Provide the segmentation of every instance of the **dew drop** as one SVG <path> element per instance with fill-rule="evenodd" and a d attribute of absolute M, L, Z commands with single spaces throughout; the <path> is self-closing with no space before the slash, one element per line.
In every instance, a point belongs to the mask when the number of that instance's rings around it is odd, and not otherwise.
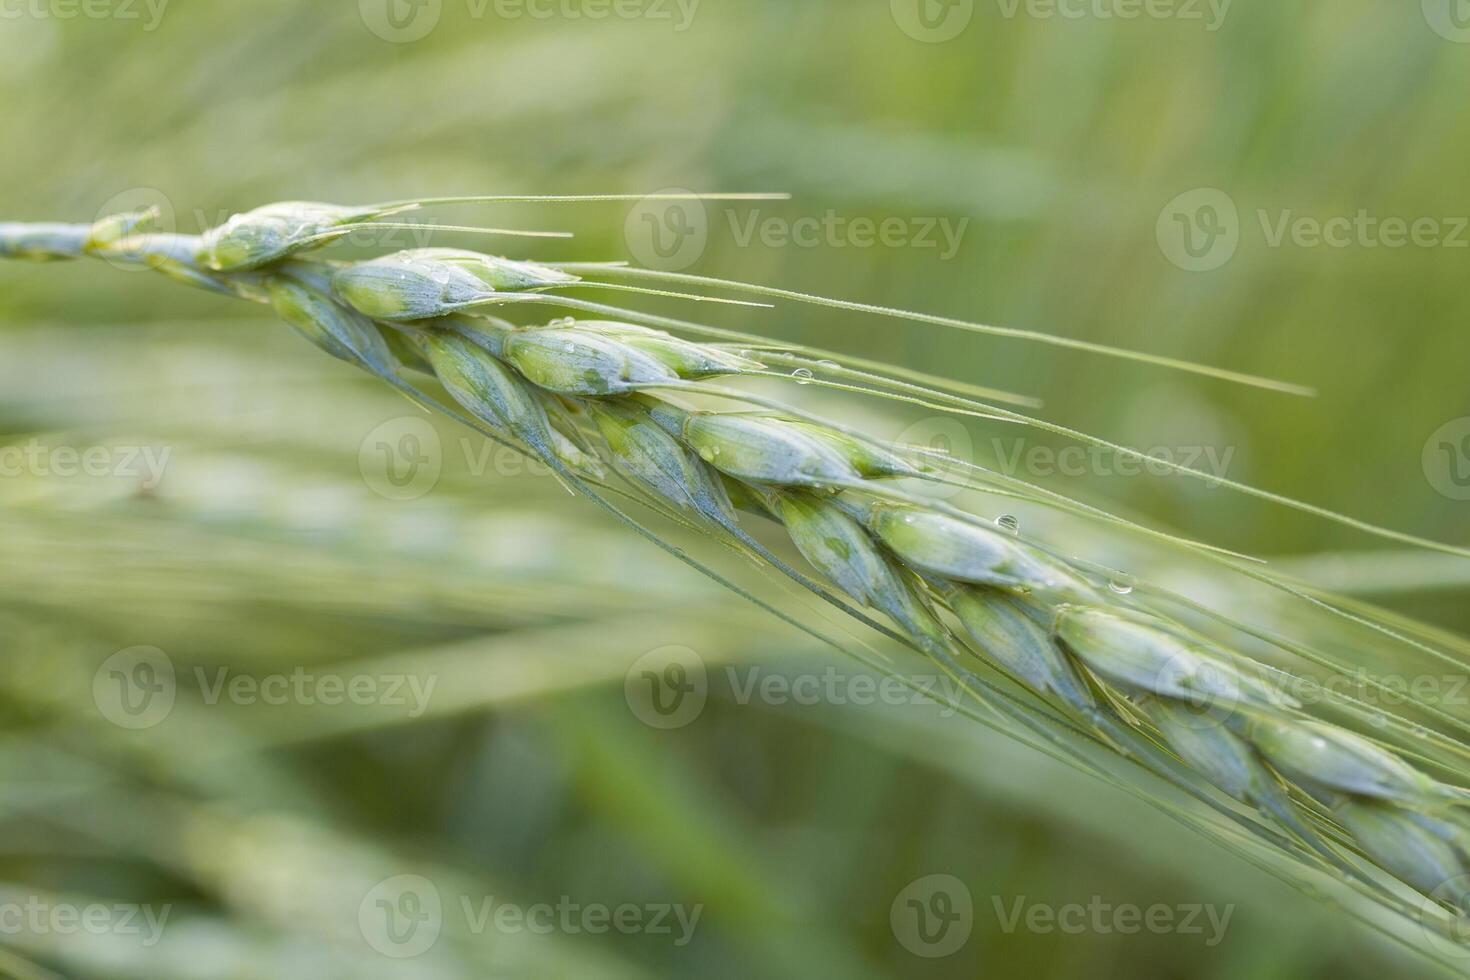
<path fill-rule="evenodd" d="M 1368 717 L 1369 723 L 1375 727 L 1382 728 L 1388 723 L 1383 713 L 1376 712 Z"/>
<path fill-rule="evenodd" d="M 1127 573 L 1115 572 L 1108 582 L 1108 588 L 1113 592 L 1120 595 L 1129 595 L 1135 590 L 1137 583 L 1135 578 Z"/>
<path fill-rule="evenodd" d="M 1005 514 L 997 518 L 995 522 L 998 528 L 1004 532 L 1013 535 L 1018 534 L 1020 527 L 1019 519 L 1013 515 Z"/>
<path fill-rule="evenodd" d="M 841 364 L 831 360 L 821 360 L 817 362 L 820 367 L 830 370 L 841 370 Z"/>
<path fill-rule="evenodd" d="M 914 524 L 916 519 L 915 515 L 910 514 L 903 517 L 903 523 L 908 524 Z"/>
<path fill-rule="evenodd" d="M 570 354 L 575 353 L 576 349 L 576 345 L 573 343 L 567 343 L 564 348 L 565 352 Z"/>
<path fill-rule="evenodd" d="M 1411 730 L 1411 734 L 1416 738 L 1423 739 L 1427 739 L 1429 736 L 1429 730 L 1425 727 L 1421 725 L 1415 725 Z"/>
<path fill-rule="evenodd" d="M 814 372 L 807 368 L 799 368 L 792 372 L 792 377 L 795 378 L 798 384 L 804 384 L 808 383 L 815 377 Z"/>

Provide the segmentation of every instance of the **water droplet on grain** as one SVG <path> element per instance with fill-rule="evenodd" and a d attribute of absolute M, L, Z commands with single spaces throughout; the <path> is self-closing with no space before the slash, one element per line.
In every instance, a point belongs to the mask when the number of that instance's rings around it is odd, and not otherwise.
<path fill-rule="evenodd" d="M 799 368 L 792 372 L 792 377 L 795 378 L 798 384 L 805 384 L 811 381 L 815 377 L 814 372 L 806 368 Z"/>
<path fill-rule="evenodd" d="M 1113 592 L 1120 595 L 1129 595 L 1135 590 L 1137 583 L 1136 578 L 1129 574 L 1121 572 L 1114 572 L 1108 583 L 1108 588 Z"/>
<path fill-rule="evenodd" d="M 1375 727 L 1382 727 L 1386 725 L 1387 721 L 1384 715 L 1379 712 L 1374 712 L 1368 719 L 1369 723 Z"/>
<path fill-rule="evenodd" d="M 820 367 L 831 370 L 841 370 L 841 364 L 831 360 L 822 360 L 817 362 Z"/>
<path fill-rule="evenodd" d="M 1019 519 L 1008 513 L 997 518 L 995 522 L 998 528 L 1004 532 L 1011 534 L 1018 534 L 1020 527 Z"/>

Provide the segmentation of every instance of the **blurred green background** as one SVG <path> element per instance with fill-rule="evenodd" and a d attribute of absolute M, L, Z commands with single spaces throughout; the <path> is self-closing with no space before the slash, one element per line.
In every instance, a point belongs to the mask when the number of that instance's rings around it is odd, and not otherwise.
<path fill-rule="evenodd" d="M 0 557 L 5 785 L 0 880 L 0 971 L 39 977 L 1268 977 L 1414 975 L 1424 964 L 1129 796 L 928 703 L 862 704 L 860 673 L 572 499 L 541 472 L 492 452 L 303 344 L 259 310 L 103 264 L 0 267 Z M 1145 350 L 1309 385 L 1315 399 L 1265 392 L 1064 350 L 819 308 L 699 311 L 708 321 L 1026 394 L 1053 420 L 1383 525 L 1465 544 L 1470 491 L 1467 261 L 1470 35 L 1456 0 L 1418 4 L 952 0 L 333 0 L 315 3 L 30 0 L 0 6 L 0 220 L 77 220 L 157 202 L 182 233 L 275 199 L 362 203 L 421 195 L 786 191 L 791 201 L 680 206 L 645 203 L 438 208 L 435 220 L 575 231 L 573 242 L 433 238 L 529 258 L 623 259 Z M 1274 558 L 1312 580 L 1462 633 L 1470 628 L 1464 563 L 1398 551 L 1352 531 L 1176 476 L 1125 475 L 1113 458 L 1055 456 L 1067 444 L 998 424 L 943 425 L 917 411 L 811 397 L 890 437 L 929 442 L 1227 547 Z M 292 677 L 434 683 L 426 704 L 246 704 L 210 684 Z M 706 671 L 708 702 L 679 728 L 646 724 L 639 658 L 671 648 Z M 1197 929 L 1035 928 L 1008 919 L 1021 906 L 1200 907 Z M 126 677 L 141 664 L 175 672 L 172 709 L 139 728 L 108 719 L 120 651 Z M 626 905 L 639 922 L 594 934 L 566 922 Z M 752 678 L 782 691 L 783 678 L 829 685 L 813 700 L 749 692 Z M 69 476 L 59 451 L 97 448 L 106 472 Z M 513 917 L 541 903 L 579 910 L 544 929 Z M 157 937 L 119 924 L 122 908 L 168 915 Z M 422 482 L 392 480 L 395 452 L 434 464 Z M 70 928 L 49 913 L 97 906 L 111 925 Z M 914 932 L 913 908 L 959 916 L 938 932 Z M 423 244 L 405 236 L 346 249 Z M 827 616 L 785 594 L 797 616 Z M 673 912 L 699 912 L 689 936 Z"/>

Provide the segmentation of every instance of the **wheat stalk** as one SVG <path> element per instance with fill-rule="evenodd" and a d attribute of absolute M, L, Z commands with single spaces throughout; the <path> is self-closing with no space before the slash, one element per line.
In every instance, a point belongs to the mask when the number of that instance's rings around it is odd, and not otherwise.
<path fill-rule="evenodd" d="M 321 349 L 380 377 L 412 398 L 549 464 L 565 483 L 625 517 L 607 498 L 628 495 L 773 566 L 836 606 L 943 665 L 989 710 L 1056 748 L 1061 729 L 1121 752 L 1223 814 L 1303 866 L 1336 871 L 1389 908 L 1452 935 L 1470 902 L 1470 825 L 1454 808 L 1468 797 L 1377 742 L 1307 714 L 1257 663 L 1214 642 L 1019 533 L 1016 527 L 905 492 L 897 478 L 976 486 L 972 470 L 929 453 L 891 445 L 787 406 L 719 385 L 719 378 L 773 375 L 768 363 L 804 365 L 799 356 L 761 348 L 757 338 L 566 297 L 566 289 L 612 286 L 577 274 L 609 266 L 551 266 L 450 249 L 419 249 L 361 262 L 326 262 L 306 255 L 354 228 L 413 208 L 418 201 L 361 208 L 282 203 L 241 215 L 199 237 L 149 233 L 150 214 L 113 217 L 89 226 L 0 224 L 0 256 L 56 261 L 90 255 L 149 266 L 188 284 L 266 304 Z M 826 383 L 971 414 L 1012 414 L 972 400 L 964 387 L 820 362 L 829 368 Z M 740 522 L 742 512 L 775 522 L 818 575 L 813 580 L 759 543 Z M 628 316 L 519 326 L 485 313 L 530 304 Z M 679 324 L 735 344 L 682 339 L 648 324 Z M 436 378 L 452 405 L 420 386 L 418 374 Z M 1381 872 L 1413 887 L 1419 906 Z M 812 369 L 798 366 L 799 381 L 818 382 Z"/>

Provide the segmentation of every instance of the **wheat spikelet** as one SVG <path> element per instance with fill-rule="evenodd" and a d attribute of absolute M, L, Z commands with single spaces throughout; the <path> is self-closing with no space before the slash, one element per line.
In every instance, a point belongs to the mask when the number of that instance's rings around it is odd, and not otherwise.
<path fill-rule="evenodd" d="M 962 679 L 979 702 L 1017 726 L 1047 736 L 1059 723 L 1126 755 L 1228 816 L 1305 867 L 1339 872 L 1390 908 L 1449 933 L 1470 905 L 1470 825 L 1456 808 L 1468 797 L 1370 739 L 1312 716 L 1254 662 L 1195 633 L 1146 602 L 1121 596 L 1091 570 L 1063 559 L 1008 526 L 904 491 L 897 479 L 967 484 L 957 467 L 716 383 L 718 379 L 771 375 L 759 349 L 687 340 L 640 323 L 598 318 L 522 326 L 484 314 L 528 303 L 560 303 L 574 310 L 611 309 L 553 294 L 584 283 L 577 271 L 452 249 L 417 249 L 350 264 L 304 257 L 352 228 L 414 207 L 409 202 L 365 208 L 293 203 L 257 209 L 199 237 L 149 233 L 147 215 L 114 217 L 92 225 L 0 225 L 0 255 L 32 261 L 97 256 L 153 267 L 182 282 L 269 305 L 318 348 L 381 377 L 413 398 L 547 463 L 572 487 L 590 495 L 630 494 L 657 510 L 678 514 L 935 661 Z M 742 524 L 742 513 L 775 523 L 818 576 L 814 581 L 759 544 Z M 922 391 L 953 409 L 978 403 L 881 375 L 875 389 L 905 400 Z M 745 401 L 741 409 L 697 407 L 689 398 Z M 415 375 L 433 376 L 453 406 L 421 386 Z M 1417 891 L 1418 904 L 1382 872 Z"/>

